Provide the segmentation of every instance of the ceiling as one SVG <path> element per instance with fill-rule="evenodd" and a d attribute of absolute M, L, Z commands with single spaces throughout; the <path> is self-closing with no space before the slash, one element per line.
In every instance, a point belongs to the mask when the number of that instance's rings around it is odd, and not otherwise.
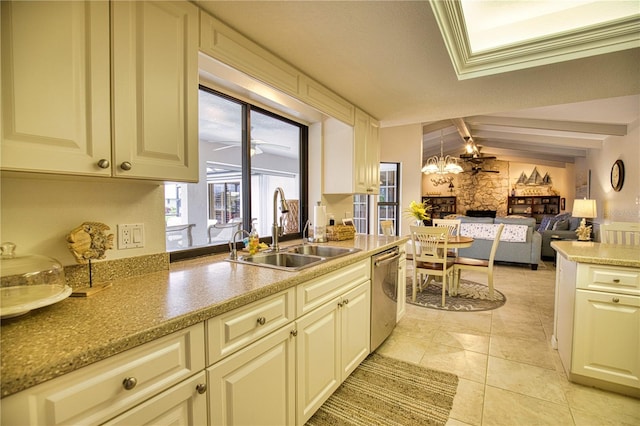
<path fill-rule="evenodd" d="M 424 125 L 423 151 L 425 157 L 439 153 L 441 134 L 444 139 L 445 150 L 456 155 L 462 153 L 462 136 L 465 128 L 483 148 L 482 152 L 509 161 L 546 162 L 560 165 L 586 155 L 586 149 L 602 146 L 602 141 L 626 128 L 640 118 L 640 48 L 634 48 L 584 57 L 472 78 L 459 79 L 430 3 L 421 1 L 195 1 L 199 6 L 313 78 L 330 88 L 378 119 L 383 127 L 420 123 Z"/>

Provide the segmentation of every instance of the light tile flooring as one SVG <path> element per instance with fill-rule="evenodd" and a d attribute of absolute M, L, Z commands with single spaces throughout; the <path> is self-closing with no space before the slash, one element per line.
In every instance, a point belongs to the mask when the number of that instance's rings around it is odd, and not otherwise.
<path fill-rule="evenodd" d="M 507 303 L 497 310 L 473 313 L 467 312 L 447 312 L 407 305 L 407 312 L 392 334 L 377 351 L 382 354 L 422 365 L 430 368 L 453 373 L 459 377 L 458 388 L 448 425 L 640 425 L 640 400 L 571 383 L 566 379 L 558 354 L 550 345 L 553 323 L 555 269 L 551 261 L 546 261 L 544 266 L 535 271 L 519 266 L 495 265 L 494 287 L 506 295 Z M 463 271 L 463 278 L 486 284 L 486 274 Z"/>

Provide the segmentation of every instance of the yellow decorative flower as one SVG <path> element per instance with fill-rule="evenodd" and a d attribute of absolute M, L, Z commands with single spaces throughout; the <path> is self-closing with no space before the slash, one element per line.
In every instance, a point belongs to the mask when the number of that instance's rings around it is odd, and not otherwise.
<path fill-rule="evenodd" d="M 417 220 L 425 220 L 431 218 L 427 211 L 430 211 L 432 206 L 428 205 L 426 203 L 417 203 L 416 201 L 412 201 L 409 206 L 409 208 L 405 210 L 409 217 L 413 218 Z"/>

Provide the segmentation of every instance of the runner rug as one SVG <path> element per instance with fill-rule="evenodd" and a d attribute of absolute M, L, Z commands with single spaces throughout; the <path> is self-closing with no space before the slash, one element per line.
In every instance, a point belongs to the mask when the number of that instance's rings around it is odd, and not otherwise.
<path fill-rule="evenodd" d="M 375 425 L 384 426 L 443 425 L 447 422 L 457 388 L 458 377 L 454 374 L 433 370 L 373 353 L 352 373 L 305 425 L 310 426 L 344 425 L 365 426 Z"/>

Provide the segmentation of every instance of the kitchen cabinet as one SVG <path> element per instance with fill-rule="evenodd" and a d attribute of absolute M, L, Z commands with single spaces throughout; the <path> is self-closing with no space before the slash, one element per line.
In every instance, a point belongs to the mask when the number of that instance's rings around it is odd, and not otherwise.
<path fill-rule="evenodd" d="M 292 338 L 293 327 L 283 327 L 207 369 L 210 388 L 209 397 L 211 425 L 291 425 L 295 424 L 295 345 Z"/>
<path fill-rule="evenodd" d="M 87 2 L 2 2 L 2 170 L 159 180 L 198 181 L 198 138 L 197 119 L 198 85 L 198 8 L 188 1 Z"/>
<path fill-rule="evenodd" d="M 324 171 L 324 192 L 331 194 L 348 194 L 352 193 L 365 194 L 378 194 L 380 185 L 379 166 L 380 145 L 379 140 L 379 123 L 362 111 L 356 108 L 355 123 L 353 127 L 331 118 L 324 121 L 323 129 Z"/>
<path fill-rule="evenodd" d="M 406 278 L 407 270 L 406 245 L 404 244 L 399 246 L 399 251 L 400 257 L 398 265 L 398 277 L 397 284 L 398 282 L 397 301 L 397 321 L 399 321 L 404 315 L 406 311 Z"/>
<path fill-rule="evenodd" d="M 85 367 L 2 399 L 2 424 L 41 425 L 78 424 L 99 424 L 125 412 L 120 419 L 154 419 L 160 412 L 155 401 L 129 412 L 135 406 L 163 392 L 164 409 L 171 405 L 187 409 L 182 414 L 195 418 L 206 418 L 206 405 L 201 401 L 205 398 L 195 388 L 205 384 L 203 375 L 196 375 L 205 368 L 204 347 L 204 324 L 200 323 L 193 326 Z M 194 380 L 183 381 L 193 375 Z"/>
<path fill-rule="evenodd" d="M 301 425 L 305 423 L 369 353 L 370 335 L 370 306 L 371 282 L 364 268 L 370 268 L 370 262 L 361 262 L 342 271 L 337 275 L 323 277 L 298 287 L 298 301 L 306 301 L 299 311 L 304 311 L 304 305 L 316 307 L 296 321 L 297 377 L 297 424 Z M 329 300 L 317 307 L 317 302 L 331 296 Z"/>
<path fill-rule="evenodd" d="M 625 393 L 631 392 L 637 394 L 640 389 L 640 268 L 589 264 L 570 261 L 562 255 L 558 253 L 554 336 L 564 369 L 570 379 L 583 384 L 608 387 L 612 384 L 621 386 L 617 391 Z"/>

